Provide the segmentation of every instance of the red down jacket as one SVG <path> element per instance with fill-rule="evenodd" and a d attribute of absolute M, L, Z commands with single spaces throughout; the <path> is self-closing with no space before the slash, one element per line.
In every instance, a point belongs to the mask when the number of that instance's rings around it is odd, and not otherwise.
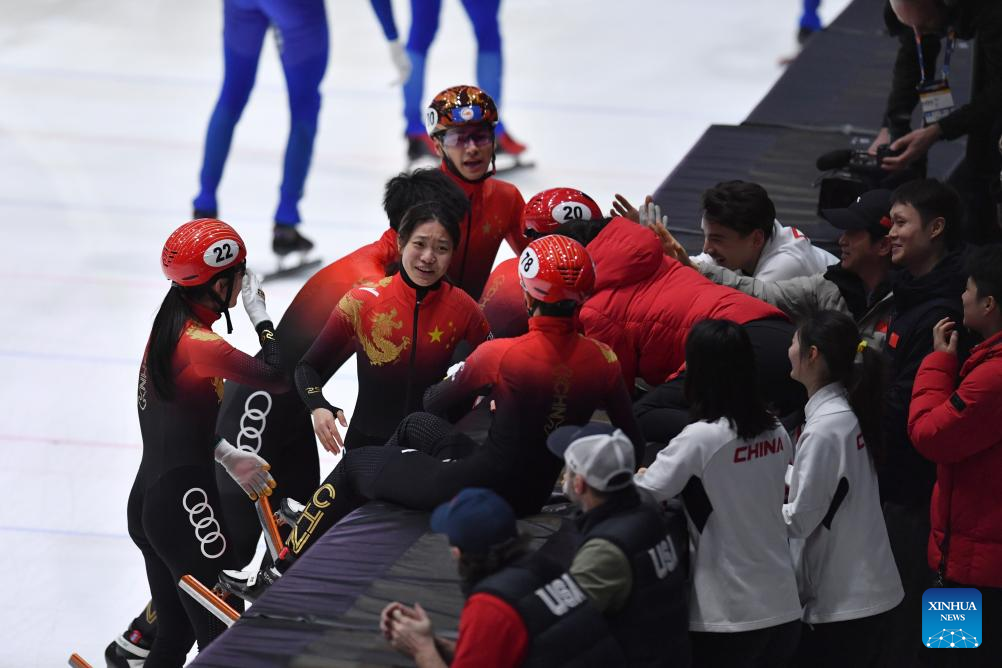
<path fill-rule="evenodd" d="M 715 284 L 695 271 L 664 255 L 661 243 L 652 231 L 625 218 L 615 217 L 586 248 L 595 263 L 597 278 L 594 294 L 583 305 L 580 316 L 586 334 L 609 345 L 618 356 L 628 388 L 632 386 L 637 375 L 652 385 L 659 385 L 683 366 L 685 341 L 691 327 L 703 319 L 729 319 L 740 324 L 767 318 L 787 318 L 782 312 L 770 305 L 736 290 Z"/>
<path fill-rule="evenodd" d="M 1002 588 L 1002 506 L 999 495 L 999 480 L 1002 476 L 1002 439 L 998 427 L 998 417 L 1002 412 L 1002 336 L 1002 332 L 975 347 L 957 376 L 958 356 L 943 352 L 934 352 L 925 357 L 915 379 L 909 413 L 908 432 L 914 446 L 923 456 L 937 464 L 937 478 L 931 504 L 931 533 L 928 548 L 928 560 L 931 568 L 938 570 L 946 528 L 950 529 L 946 578 L 959 583 L 977 586 Z"/>

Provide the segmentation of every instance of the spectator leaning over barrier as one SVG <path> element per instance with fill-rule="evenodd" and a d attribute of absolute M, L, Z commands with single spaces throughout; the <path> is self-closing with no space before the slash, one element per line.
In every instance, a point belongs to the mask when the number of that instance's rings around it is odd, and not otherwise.
<path fill-rule="evenodd" d="M 804 609 L 802 633 L 795 664 L 806 668 L 869 667 L 874 664 L 889 611 L 901 602 L 904 595 L 882 516 L 874 460 L 881 447 L 880 410 L 882 391 L 882 356 L 861 340 L 859 330 L 850 317 L 835 311 L 819 311 L 802 320 L 789 351 L 793 377 L 807 388 L 806 424 L 795 448 L 795 459 L 790 471 L 788 501 L 782 508 L 791 539 L 803 540 L 802 549 L 796 549 L 798 585 Z"/>
<path fill-rule="evenodd" d="M 904 151 L 900 156 L 884 159 L 883 167 L 897 171 L 924 157 L 933 143 L 941 139 L 952 140 L 967 135 L 965 160 L 950 180 L 963 193 L 967 206 L 967 241 L 983 242 L 1002 238 L 990 193 L 992 184 L 998 177 L 1000 161 L 995 149 L 1002 130 L 1002 4 L 996 0 L 890 0 L 885 10 L 885 21 L 889 30 L 900 42 L 882 128 L 870 150 L 875 153 L 878 146 L 891 142 L 891 150 Z M 958 99 L 949 89 L 950 56 L 958 39 L 974 40 L 974 72 L 970 101 Z M 923 127 L 911 131 L 912 111 L 921 100 Z M 941 69 L 936 69 L 942 40 L 947 44 Z"/>
<path fill-rule="evenodd" d="M 743 275 L 721 266 L 709 263 L 694 265 L 705 276 L 719 284 L 734 288 L 774 305 L 793 317 L 803 317 L 817 310 L 835 310 L 851 316 L 857 323 L 868 345 L 879 350 L 883 346 L 888 317 L 893 304 L 889 284 L 891 270 L 890 245 L 887 234 L 891 226 L 890 212 L 891 190 L 880 189 L 867 192 L 848 208 L 823 210 L 820 215 L 842 232 L 838 242 L 842 257 L 839 263 L 828 267 L 823 273 L 774 281 L 766 281 Z M 685 264 L 688 258 L 680 246 L 672 246 L 681 252 L 669 252 Z"/>
<path fill-rule="evenodd" d="M 716 264 L 765 281 L 770 281 L 822 273 L 828 266 L 839 262 L 836 257 L 813 244 L 805 235 L 795 228 L 781 225 L 777 219 L 775 206 L 763 187 L 755 183 L 737 180 L 719 183 L 702 194 L 703 215 L 701 225 L 704 235 L 703 253 L 693 258 L 696 262 Z M 624 197 L 618 196 L 613 205 L 613 213 L 638 221 L 639 215 Z"/>
<path fill-rule="evenodd" d="M 934 351 L 924 359 L 916 377 L 909 414 L 909 434 L 917 451 L 937 464 L 937 479 L 933 494 L 931 515 L 932 529 L 928 542 L 928 563 L 944 587 L 976 587 L 982 594 L 983 630 L 1002 628 L 1002 498 L 999 494 L 999 481 L 1002 476 L 1002 440 L 998 428 L 1002 397 L 1002 248 L 995 246 L 978 249 L 967 262 L 968 282 L 963 295 L 963 325 L 984 338 L 962 365 L 958 357 L 958 335 L 954 321 L 944 317 L 933 329 Z M 1002 666 L 1002 643 L 986 641 L 975 653 L 978 666 Z"/>
<path fill-rule="evenodd" d="M 888 364 L 888 388 L 885 394 L 882 425 L 887 455 L 876 463 L 887 529 L 906 596 L 902 605 L 894 612 L 883 645 L 887 665 L 905 665 L 922 647 L 913 641 L 921 633 L 921 598 L 930 581 L 925 555 L 929 532 L 929 508 L 936 467 L 916 452 L 908 437 L 907 425 L 912 386 L 920 363 L 932 349 L 932 327 L 943 318 L 958 320 L 962 313 L 960 296 L 966 281 L 959 250 L 962 202 L 953 189 L 933 179 L 909 181 L 896 189 L 892 197 L 890 241 L 892 262 L 901 269 L 892 279 L 893 307 L 883 354 Z M 962 339 L 961 354 L 967 349 Z"/>
<path fill-rule="evenodd" d="M 457 561 L 463 592 L 469 596 L 460 616 L 458 640 L 454 643 L 434 635 L 431 620 L 418 602 L 412 608 L 397 602 L 389 603 L 381 613 L 380 629 L 393 648 L 414 659 L 418 668 L 495 668 L 571 666 L 624 666 L 622 653 L 599 612 L 567 572 L 538 555 L 529 554 L 528 539 L 518 533 L 514 512 L 507 502 L 493 491 L 483 488 L 467 488 L 436 509 L 431 517 L 431 530 L 447 535 L 453 556 Z"/>
<path fill-rule="evenodd" d="M 684 517 L 680 509 L 663 513 L 655 506 L 643 504 L 634 484 L 635 458 L 630 440 L 620 431 L 608 424 L 593 422 L 583 427 L 565 426 L 557 428 L 547 439 L 548 448 L 565 462 L 564 492 L 583 512 L 575 521 L 581 536 L 581 544 L 570 567 L 572 577 L 604 615 L 630 666 L 688 666 L 689 654 L 687 589 L 688 561 L 688 537 Z"/>

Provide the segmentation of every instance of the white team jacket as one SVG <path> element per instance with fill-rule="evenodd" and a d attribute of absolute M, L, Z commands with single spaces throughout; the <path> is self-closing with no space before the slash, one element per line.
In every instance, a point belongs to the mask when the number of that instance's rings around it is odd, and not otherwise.
<path fill-rule="evenodd" d="M 761 281 L 772 281 L 824 273 L 828 266 L 839 262 L 838 258 L 824 250 L 813 245 L 807 236 L 795 228 L 782 226 L 778 221 L 774 221 L 772 235 L 763 248 L 754 272 L 752 276 Z M 709 254 L 703 253 L 691 259 L 700 263 L 716 264 Z"/>
<path fill-rule="evenodd" d="M 792 539 L 804 538 L 805 543 L 795 556 L 801 600 L 805 607 L 804 620 L 809 623 L 836 622 L 872 616 L 891 609 L 903 600 L 903 589 L 891 550 L 879 500 L 878 485 L 872 457 L 864 443 L 857 418 L 849 406 L 845 388 L 839 382 L 822 387 L 805 406 L 806 425 L 798 441 L 791 475 L 788 502 L 782 508 Z M 833 510 L 833 501 L 842 496 L 841 502 Z"/>
<path fill-rule="evenodd" d="M 785 472 L 793 454 L 791 440 L 781 425 L 748 441 L 740 439 L 726 418 L 715 422 L 698 422 L 689 425 L 662 450 L 646 472 L 635 476 L 636 484 L 661 501 L 683 493 L 689 527 L 692 574 L 690 601 L 690 631 L 727 632 L 747 631 L 779 625 L 801 618 L 795 573 L 782 512 Z M 707 516 L 702 508 L 700 486 L 712 509 Z M 701 518 L 706 520 L 700 531 Z"/>

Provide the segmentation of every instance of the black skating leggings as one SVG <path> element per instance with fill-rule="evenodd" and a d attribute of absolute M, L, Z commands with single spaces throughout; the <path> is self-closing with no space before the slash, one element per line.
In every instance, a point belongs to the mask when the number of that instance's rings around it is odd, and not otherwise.
<path fill-rule="evenodd" d="M 295 392 L 276 394 L 227 381 L 217 426 L 217 432 L 235 446 L 253 449 L 270 464 L 277 486 L 270 500 L 275 509 L 285 497 L 301 500 L 310 497 L 319 483 L 319 464 L 315 438 L 309 413 Z M 261 532 L 261 526 L 253 503 L 222 466 L 215 465 L 215 483 L 228 529 L 228 548 L 236 568 L 244 568 L 254 556 Z M 139 630 L 149 642 L 157 635 L 157 623 L 145 608 L 133 621 L 128 630 Z M 289 531 L 284 527 L 280 527 L 284 537 Z M 266 552 L 266 562 L 271 558 Z"/>
<path fill-rule="evenodd" d="M 146 668 L 175 667 L 183 665 L 188 652 L 196 639 L 200 650 L 225 630 L 226 626 L 178 588 L 177 584 L 182 575 L 191 574 L 207 586 L 212 586 L 221 570 L 238 566 L 233 559 L 212 468 L 189 466 L 171 470 L 147 488 L 138 479 L 129 498 L 128 517 L 130 535 L 143 554 L 158 625 L 155 639 L 145 663 Z"/>
<path fill-rule="evenodd" d="M 500 482 L 498 466 L 490 456 L 467 435 L 457 432 L 451 423 L 430 413 L 413 413 L 404 419 L 385 446 L 346 450 L 341 461 L 311 497 L 286 543 L 294 558 L 303 554 L 312 542 L 349 513 L 369 500 L 378 499 L 397 503 L 409 508 L 428 511 L 449 500 L 466 487 L 496 487 Z"/>

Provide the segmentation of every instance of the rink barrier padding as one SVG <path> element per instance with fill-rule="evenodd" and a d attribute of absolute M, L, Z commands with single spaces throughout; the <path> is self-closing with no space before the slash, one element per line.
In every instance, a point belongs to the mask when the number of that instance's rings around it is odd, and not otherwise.
<path fill-rule="evenodd" d="M 402 665 L 407 663 L 384 642 L 378 628 L 381 609 L 395 599 L 411 605 L 418 600 L 431 616 L 438 631 L 445 635 L 455 632 L 463 602 L 454 561 L 450 557 L 446 538 L 428 531 L 428 514 L 381 502 L 370 502 L 347 516 L 312 546 L 235 624 L 199 655 L 192 665 L 210 667 L 235 666 L 261 668 L 284 666 L 314 666 Z M 557 560 L 568 561 L 573 552 L 573 536 L 565 513 L 546 514 L 519 521 L 520 530 L 534 537 L 533 545 Z"/>
<path fill-rule="evenodd" d="M 777 217 L 784 225 L 793 225 L 823 247 L 833 251 L 838 234 L 816 214 L 818 191 L 813 182 L 820 176 L 814 161 L 827 151 L 850 148 L 851 136 L 874 137 L 880 126 L 899 41 L 886 35 L 883 18 L 883 0 L 854 0 L 827 29 L 811 37 L 800 54 L 740 126 L 712 125 L 653 193 L 655 200 L 669 216 L 669 227 L 692 254 L 700 250 L 702 243 L 700 193 L 720 181 L 737 179 L 758 182 L 766 188 L 777 207 Z M 947 179 L 964 155 L 965 139 L 937 143 L 930 152 L 928 176 Z M 950 81 L 957 101 L 970 100 L 973 49 L 961 43 L 953 57 Z M 919 126 L 917 109 L 912 126 Z"/>

